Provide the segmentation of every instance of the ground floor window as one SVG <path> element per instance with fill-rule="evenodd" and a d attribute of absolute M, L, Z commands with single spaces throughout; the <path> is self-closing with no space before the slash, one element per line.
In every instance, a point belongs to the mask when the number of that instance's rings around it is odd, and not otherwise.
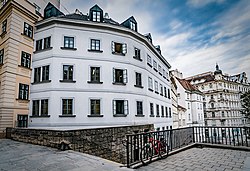
<path fill-rule="evenodd" d="M 28 125 L 28 115 L 18 115 L 17 118 L 17 127 L 27 127 Z"/>
<path fill-rule="evenodd" d="M 128 101 L 126 100 L 113 100 L 113 114 L 116 115 L 127 115 L 129 113 L 128 108 Z"/>

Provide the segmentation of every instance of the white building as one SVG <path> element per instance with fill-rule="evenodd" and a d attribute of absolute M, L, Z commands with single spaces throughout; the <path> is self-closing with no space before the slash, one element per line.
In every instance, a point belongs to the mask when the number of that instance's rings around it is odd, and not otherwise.
<path fill-rule="evenodd" d="M 241 94 L 250 90 L 249 84 L 247 80 L 246 74 L 244 71 L 243 73 L 230 76 L 227 74 L 223 74 L 218 65 L 217 64 L 215 72 L 208 72 L 200 74 L 186 78 L 191 84 L 195 85 L 198 89 L 204 93 L 205 107 L 205 125 L 210 126 L 238 126 L 244 124 L 244 116 L 240 113 L 241 108 L 240 97 Z"/>
<path fill-rule="evenodd" d="M 204 126 L 204 119 L 203 100 L 203 93 L 200 91 L 194 86 L 184 79 L 183 80 L 182 72 L 181 74 L 178 70 L 174 70 L 170 72 L 172 74 L 177 86 L 177 95 L 178 111 L 179 123 L 178 127 L 195 126 Z"/>
<path fill-rule="evenodd" d="M 91 127 L 122 125 L 154 124 L 156 129 L 165 129 L 172 126 L 172 118 L 170 90 L 169 71 L 170 65 L 161 54 L 159 46 L 155 47 L 152 43 L 151 34 L 143 35 L 137 32 L 137 23 L 133 16 L 121 24 L 120 24 L 109 18 L 107 14 L 103 15 L 102 9 L 96 5 L 90 9 L 88 17 L 77 10 L 75 14 L 63 15 L 50 4 L 45 10 L 45 20 L 38 22 L 36 26 L 35 37 L 36 42 L 32 65 L 33 69 L 32 76 L 30 112 L 29 126 L 34 127 L 46 127 L 93 126 Z"/>

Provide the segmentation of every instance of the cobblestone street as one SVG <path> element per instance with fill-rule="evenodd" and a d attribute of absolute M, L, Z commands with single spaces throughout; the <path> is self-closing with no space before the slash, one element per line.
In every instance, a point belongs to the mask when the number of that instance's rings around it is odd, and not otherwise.
<path fill-rule="evenodd" d="M 250 170 L 249 164 L 250 160 L 250 152 L 234 150 L 225 149 L 211 148 L 192 148 L 168 157 L 168 158 L 154 162 L 146 166 L 136 169 L 139 171 L 149 171 L 153 170 L 162 171 L 162 170 L 167 171 L 207 171 L 233 171 L 231 170 L 237 171 L 246 170 L 244 171 Z"/>

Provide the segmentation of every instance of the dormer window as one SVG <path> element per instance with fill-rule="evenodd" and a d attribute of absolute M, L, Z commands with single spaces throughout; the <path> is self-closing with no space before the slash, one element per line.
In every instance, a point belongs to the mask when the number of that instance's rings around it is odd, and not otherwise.
<path fill-rule="evenodd" d="M 93 11 L 92 16 L 93 14 L 92 18 L 93 20 L 92 21 L 100 22 L 100 20 L 101 12 L 95 11 Z"/>
<path fill-rule="evenodd" d="M 136 31 L 136 24 L 134 22 L 130 21 L 130 28 L 135 31 Z"/>
<path fill-rule="evenodd" d="M 89 15 L 90 13 L 90 21 L 98 22 L 102 22 L 103 20 L 103 10 L 97 5 L 93 6 L 90 10 Z"/>

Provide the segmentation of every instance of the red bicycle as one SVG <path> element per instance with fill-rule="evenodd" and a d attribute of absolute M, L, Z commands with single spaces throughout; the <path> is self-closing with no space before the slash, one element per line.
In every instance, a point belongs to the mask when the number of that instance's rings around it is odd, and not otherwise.
<path fill-rule="evenodd" d="M 164 154 L 164 157 L 167 157 L 169 152 L 169 147 L 167 141 L 163 138 L 154 139 L 154 137 L 150 135 L 148 141 L 143 147 L 141 151 L 141 156 L 140 154 L 141 161 L 144 165 L 145 164 L 152 161 L 153 156 L 159 156 L 157 157 L 162 158 Z"/>

